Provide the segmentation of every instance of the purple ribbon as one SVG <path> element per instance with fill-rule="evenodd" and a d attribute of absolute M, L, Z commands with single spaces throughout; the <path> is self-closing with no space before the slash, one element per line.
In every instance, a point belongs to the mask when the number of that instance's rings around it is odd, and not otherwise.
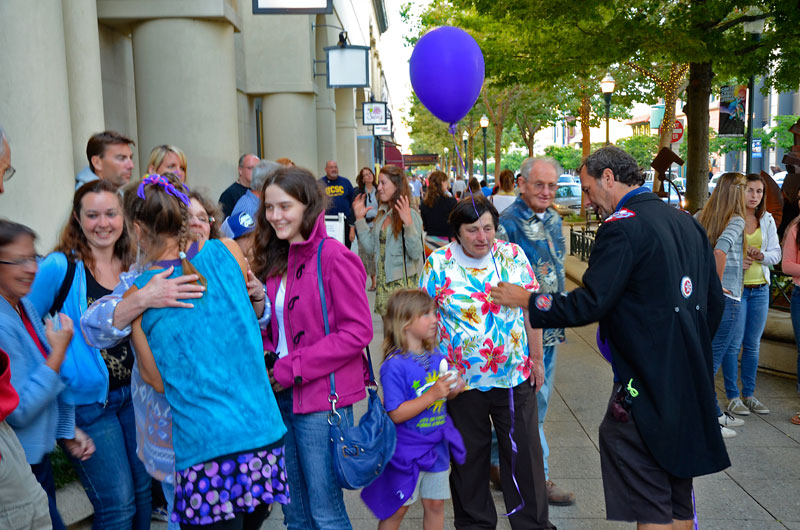
<path fill-rule="evenodd" d="M 164 188 L 166 192 L 176 197 L 187 206 L 190 206 L 190 200 L 188 196 L 180 191 L 162 175 L 154 174 L 148 174 L 142 181 L 139 186 L 137 192 L 137 196 L 144 200 L 145 198 L 145 187 L 148 185 L 158 185 Z"/>
<path fill-rule="evenodd" d="M 698 521 L 696 508 L 696 504 L 695 495 L 693 487 L 692 488 L 692 494 L 693 514 L 693 518 L 694 530 L 698 530 Z"/>

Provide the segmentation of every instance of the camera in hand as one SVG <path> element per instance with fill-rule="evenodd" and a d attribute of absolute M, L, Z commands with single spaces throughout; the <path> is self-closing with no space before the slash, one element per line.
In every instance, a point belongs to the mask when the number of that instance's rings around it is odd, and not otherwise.
<path fill-rule="evenodd" d="M 266 350 L 264 354 L 265 363 L 267 370 L 272 370 L 275 364 L 278 359 L 278 354 L 275 352 Z"/>

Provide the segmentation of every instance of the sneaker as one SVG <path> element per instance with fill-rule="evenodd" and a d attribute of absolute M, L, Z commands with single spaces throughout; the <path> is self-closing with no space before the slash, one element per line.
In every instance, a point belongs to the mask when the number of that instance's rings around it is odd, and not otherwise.
<path fill-rule="evenodd" d="M 770 410 L 761 402 L 757 398 L 753 396 L 754 397 L 744 398 L 743 403 L 749 410 L 755 413 L 760 414 L 769 414 Z"/>
<path fill-rule="evenodd" d="M 549 505 L 562 506 L 568 506 L 574 504 L 575 500 L 575 496 L 574 493 L 566 491 L 554 484 L 552 480 L 547 480 L 546 482 L 548 501 Z"/>
<path fill-rule="evenodd" d="M 744 420 L 735 417 L 727 412 L 723 412 L 718 418 L 719 424 L 724 427 L 736 427 L 744 425 Z"/>
<path fill-rule="evenodd" d="M 720 427 L 721 433 L 723 438 L 730 438 L 735 437 L 737 433 L 733 430 L 720 425 Z"/>
<path fill-rule="evenodd" d="M 745 416 L 750 414 L 750 409 L 742 402 L 741 398 L 737 397 L 729 401 L 727 408 L 727 412 L 738 415 Z"/>

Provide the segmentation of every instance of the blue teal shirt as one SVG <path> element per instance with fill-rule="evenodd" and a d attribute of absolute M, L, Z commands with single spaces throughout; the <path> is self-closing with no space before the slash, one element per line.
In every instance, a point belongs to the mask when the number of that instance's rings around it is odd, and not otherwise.
<path fill-rule="evenodd" d="M 541 220 L 521 198 L 517 198 L 500 216 L 500 227 L 496 238 L 506 240 L 520 246 L 531 264 L 542 293 L 561 293 L 565 291 L 565 240 L 563 236 L 561 216 L 552 208 L 547 208 Z M 553 346 L 565 341 L 564 328 L 543 329 L 543 346 Z"/>
<path fill-rule="evenodd" d="M 142 326 L 164 384 L 165 394 L 173 413 L 173 441 L 176 458 L 176 469 L 181 470 L 223 455 L 255 449 L 279 441 L 286 432 L 265 369 L 261 334 L 238 262 L 220 240 L 209 240 L 190 261 L 207 280 L 207 289 L 202 298 L 190 301 L 195 305 L 193 309 L 171 308 L 148 309 L 142 316 Z M 133 283 L 140 288 L 147 284 L 151 277 L 164 269 L 146 271 Z M 177 265 L 171 277 L 183 275 L 182 267 Z"/>

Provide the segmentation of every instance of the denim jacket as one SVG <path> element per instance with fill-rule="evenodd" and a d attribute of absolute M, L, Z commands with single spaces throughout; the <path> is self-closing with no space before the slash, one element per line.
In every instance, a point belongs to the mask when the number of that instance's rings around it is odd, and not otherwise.
<path fill-rule="evenodd" d="M 422 220 L 418 211 L 411 209 L 412 226 L 405 227 L 400 237 L 395 237 L 390 226 L 386 240 L 384 269 L 387 282 L 403 279 L 405 274 L 410 277 L 421 272 L 424 259 L 422 235 L 423 231 Z M 388 206 L 384 204 L 379 207 L 377 215 L 371 226 L 367 224 L 366 219 L 358 219 L 355 224 L 358 235 L 359 245 L 363 244 L 367 251 L 377 263 L 380 255 L 380 231 L 386 215 L 389 215 Z M 404 258 L 403 243 L 405 243 L 405 272 L 404 269 Z"/>
<path fill-rule="evenodd" d="M 565 291 L 565 240 L 562 233 L 562 223 L 560 215 L 551 207 L 546 210 L 542 221 L 521 198 L 517 198 L 513 203 L 504 210 L 500 217 L 500 226 L 496 237 L 519 245 L 523 250 L 533 269 L 542 293 L 559 293 Z M 543 346 L 553 346 L 565 341 L 565 333 L 563 328 L 543 329 Z"/>

